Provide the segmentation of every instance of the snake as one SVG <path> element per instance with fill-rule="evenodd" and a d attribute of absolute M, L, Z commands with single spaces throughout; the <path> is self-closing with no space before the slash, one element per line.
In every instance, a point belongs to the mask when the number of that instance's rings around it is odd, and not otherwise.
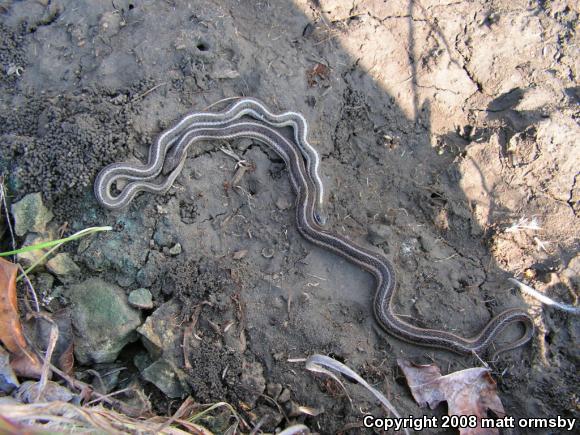
<path fill-rule="evenodd" d="M 467 338 L 446 331 L 419 327 L 404 320 L 393 312 L 394 295 L 397 286 L 393 264 L 382 254 L 365 248 L 320 224 L 316 218 L 316 209 L 319 202 L 317 184 L 307 166 L 306 158 L 301 147 L 284 135 L 278 128 L 263 120 L 248 120 L 244 118 L 228 119 L 219 125 L 207 126 L 205 121 L 199 124 L 188 121 L 187 129 L 172 144 L 174 156 L 179 162 L 166 181 L 157 184 L 137 179 L 134 171 L 127 175 L 135 180 L 125 186 L 113 204 L 105 202 L 108 198 L 112 198 L 109 171 L 114 171 L 117 177 L 121 167 L 133 166 L 126 164 L 119 166 L 115 164 L 105 167 L 96 179 L 95 188 L 96 197 L 103 207 L 116 209 L 126 206 L 140 190 L 158 193 L 166 189 L 169 181 L 173 182 L 176 171 L 181 170 L 189 147 L 200 141 L 229 140 L 240 138 L 249 138 L 267 146 L 279 155 L 286 164 L 292 188 L 296 196 L 296 223 L 299 233 L 309 242 L 335 253 L 372 274 L 375 279 L 375 292 L 373 302 L 373 313 L 378 323 L 388 334 L 412 344 L 445 349 L 462 355 L 479 354 L 485 351 L 510 324 L 519 323 L 524 326 L 524 333 L 518 339 L 495 351 L 493 358 L 500 353 L 524 345 L 532 338 L 534 330 L 532 318 L 525 310 L 518 308 L 507 309 L 492 317 L 477 335 Z M 186 115 L 186 119 L 205 119 L 199 112 Z"/>
<path fill-rule="evenodd" d="M 219 112 L 194 112 L 187 115 L 172 127 L 163 132 L 149 149 L 148 164 L 139 166 L 123 163 L 114 163 L 108 166 L 106 171 L 100 171 L 95 185 L 104 186 L 111 186 L 119 180 L 137 180 L 141 183 L 142 190 L 154 193 L 165 193 L 170 187 L 182 168 L 180 164 L 183 153 L 179 147 L 172 148 L 179 137 L 185 132 L 194 127 L 219 127 L 248 115 L 273 127 L 291 127 L 294 132 L 294 139 L 306 161 L 306 165 L 309 173 L 316 186 L 317 198 L 317 204 L 314 213 L 315 219 L 323 226 L 328 219 L 324 207 L 324 187 L 320 174 L 320 157 L 318 151 L 308 142 L 308 123 L 302 114 L 290 111 L 278 114 L 274 114 L 259 100 L 250 97 L 238 98 L 229 108 Z M 124 195 L 114 196 L 110 194 L 110 187 L 94 191 L 97 198 L 104 206 L 110 209 L 123 208 L 129 201 Z M 162 183 L 151 183 L 147 181 L 157 177 L 161 173 L 167 175 L 167 180 Z M 219 100 L 215 105 L 226 100 Z"/>

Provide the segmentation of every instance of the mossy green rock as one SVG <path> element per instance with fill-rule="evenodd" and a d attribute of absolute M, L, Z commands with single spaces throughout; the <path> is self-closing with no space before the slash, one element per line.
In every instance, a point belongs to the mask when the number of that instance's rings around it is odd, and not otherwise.
<path fill-rule="evenodd" d="M 128 299 L 130 305 L 136 308 L 143 309 L 149 309 L 153 308 L 152 293 L 147 289 L 143 288 L 139 288 L 130 292 Z"/>
<path fill-rule="evenodd" d="M 12 205 L 11 209 L 15 224 L 15 231 L 18 236 L 22 236 L 29 232 L 33 232 L 40 233 L 45 231 L 46 225 L 53 217 L 52 212 L 43 205 L 42 197 L 40 193 L 28 194 L 20 201 Z"/>
<path fill-rule="evenodd" d="M 46 266 L 48 270 L 65 281 L 72 278 L 80 273 L 80 269 L 78 265 L 72 260 L 69 254 L 65 253 L 59 253 L 46 262 Z"/>
<path fill-rule="evenodd" d="M 184 396 L 188 390 L 187 385 L 184 381 L 186 377 L 185 373 L 168 361 L 162 358 L 152 364 L 142 371 L 142 375 L 144 379 L 152 383 L 158 388 L 167 396 L 171 398 L 179 398 Z"/>
<path fill-rule="evenodd" d="M 75 332 L 74 346 L 76 359 L 81 364 L 114 362 L 123 347 L 137 338 L 136 328 L 142 323 L 139 311 L 129 306 L 126 294 L 121 288 L 97 278 L 92 278 L 68 288 L 67 294 L 73 304 L 72 319 Z"/>

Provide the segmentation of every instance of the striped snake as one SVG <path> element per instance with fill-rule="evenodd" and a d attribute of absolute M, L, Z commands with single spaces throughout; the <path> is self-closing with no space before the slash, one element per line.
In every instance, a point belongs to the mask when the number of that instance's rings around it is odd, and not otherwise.
<path fill-rule="evenodd" d="M 306 160 L 308 172 L 316 186 L 317 200 L 314 216 L 319 223 L 324 225 L 327 217 L 324 208 L 324 187 L 319 174 L 320 158 L 318 152 L 307 141 L 308 125 L 305 118 L 298 112 L 287 112 L 280 114 L 273 114 L 261 101 L 248 97 L 240 99 L 224 111 L 218 112 L 193 112 L 183 118 L 175 125 L 161 134 L 150 149 L 149 154 L 148 164 L 143 166 L 137 166 L 125 163 L 113 163 L 99 173 L 95 185 L 102 188 L 95 188 L 95 193 L 99 202 L 109 209 L 123 208 L 130 202 L 138 191 L 143 190 L 155 193 L 165 193 L 171 186 L 181 171 L 181 162 L 182 150 L 173 146 L 176 140 L 184 133 L 194 128 L 207 127 L 219 127 L 246 116 L 262 121 L 273 127 L 284 127 L 289 126 L 293 128 L 295 141 Z M 115 197 L 110 194 L 110 188 L 118 179 L 137 180 L 137 184 L 132 184 L 119 195 Z M 157 184 L 148 182 L 156 177 L 162 172 L 169 177 L 164 183 Z"/>
<path fill-rule="evenodd" d="M 322 184 L 318 175 L 319 156 L 306 140 L 306 122 L 302 116 L 293 112 L 275 116 L 261 103 L 253 99 L 241 99 L 225 111 L 217 113 L 195 112 L 188 115 L 172 128 L 161 134 L 150 152 L 148 165 L 143 166 L 121 163 L 110 164 L 100 172 L 95 183 L 95 196 L 105 208 L 118 209 L 126 206 L 140 190 L 161 194 L 169 188 L 183 167 L 189 146 L 196 142 L 208 140 L 229 140 L 237 138 L 250 138 L 269 146 L 284 160 L 287 166 L 292 186 L 297 196 L 296 217 L 298 231 L 307 240 L 341 256 L 371 273 L 376 281 L 376 289 L 373 305 L 374 314 L 381 327 L 391 335 L 415 344 L 442 348 L 461 354 L 479 354 L 489 347 L 496 338 L 511 323 L 518 322 L 524 325 L 526 331 L 520 338 L 495 352 L 494 356 L 501 352 L 519 347 L 531 339 L 533 332 L 532 318 L 523 310 L 514 308 L 503 311 L 491 319 L 477 336 L 466 338 L 444 331 L 417 327 L 404 321 L 394 313 L 392 308 L 396 284 L 393 266 L 387 258 L 382 255 L 359 246 L 347 239 L 326 229 L 318 219 L 321 208 L 321 190 Z M 130 181 L 116 197 L 111 194 L 112 183 L 123 178 Z M 294 130 L 296 143 L 282 134 L 280 127 L 291 126 Z M 160 183 L 151 182 L 162 172 L 168 173 L 166 181 Z M 164 163 L 165 155 L 171 160 Z M 245 115 L 255 119 L 250 121 Z"/>

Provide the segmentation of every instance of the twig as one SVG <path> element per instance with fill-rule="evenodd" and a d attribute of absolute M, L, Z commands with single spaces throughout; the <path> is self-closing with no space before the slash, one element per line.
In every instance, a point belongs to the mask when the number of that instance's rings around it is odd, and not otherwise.
<path fill-rule="evenodd" d="M 522 230 L 530 230 L 537 231 L 543 229 L 539 225 L 536 218 L 534 217 L 530 220 L 524 217 L 522 217 L 515 223 L 505 230 L 506 233 L 512 232 L 516 232 Z"/>
<path fill-rule="evenodd" d="M 0 195 L 5 213 L 6 220 L 9 230 L 11 236 L 12 248 L 14 249 L 16 248 L 16 244 L 15 240 L 14 233 L 11 222 L 10 221 L 10 216 L 8 211 L 5 192 L 4 183 L 4 177 L 2 174 L 0 177 Z"/>
<path fill-rule="evenodd" d="M 35 307 L 35 311 L 38 312 L 40 311 L 39 303 L 37 295 L 35 290 L 26 273 L 26 272 L 23 268 L 19 263 L 16 263 L 21 272 L 21 275 L 24 279 L 31 294 L 34 301 Z"/>
<path fill-rule="evenodd" d="M 134 390 L 130 387 L 128 387 L 123 389 L 115 391 L 112 392 L 101 396 L 85 404 L 87 406 L 103 401 L 108 398 L 128 392 Z"/>
<path fill-rule="evenodd" d="M 141 94 L 136 97 L 132 99 L 133 102 L 145 97 L 146 96 L 150 93 L 162 86 L 167 84 L 167 82 L 163 82 L 155 86 Z"/>
<path fill-rule="evenodd" d="M 400 414 L 387 398 L 379 391 L 370 385 L 356 372 L 344 364 L 327 356 L 316 354 L 309 357 L 306 362 L 306 368 L 307 370 L 328 375 L 340 384 L 346 392 L 346 389 L 344 385 L 336 375 L 322 366 L 324 366 L 341 373 L 353 379 L 367 389 L 376 398 L 380 401 L 384 408 L 390 411 L 396 418 L 401 418 Z M 406 435 L 409 435 L 408 429 L 404 429 Z M 347 396 L 352 404 L 352 401 L 347 393 Z"/>
<path fill-rule="evenodd" d="M 544 304 L 563 311 L 576 315 L 580 315 L 580 307 L 576 307 L 571 305 L 558 302 L 555 301 L 536 290 L 529 286 L 513 278 L 509 278 L 508 280 L 518 286 L 519 289 L 524 293 L 534 298 Z"/>
<path fill-rule="evenodd" d="M 302 424 L 297 424 L 287 428 L 278 434 L 281 435 L 298 435 L 307 434 L 311 433 L 308 427 Z"/>
<path fill-rule="evenodd" d="M 46 387 L 49 378 L 52 355 L 56 346 L 59 335 L 58 327 L 54 320 L 44 313 L 37 312 L 32 315 L 38 319 L 42 319 L 48 322 L 51 326 L 48 345 L 43 359 L 43 363 L 40 380 L 39 379 L 37 394 L 34 402 L 40 401 Z"/>
<path fill-rule="evenodd" d="M 184 330 L 182 346 L 183 351 L 184 365 L 185 369 L 192 369 L 192 365 L 189 359 L 190 347 L 190 342 L 192 337 L 196 337 L 195 332 L 194 333 L 204 302 L 195 307 L 191 316 L 191 320 Z"/>
<path fill-rule="evenodd" d="M 178 409 L 172 416 L 159 426 L 156 430 L 157 433 L 161 433 L 165 429 L 183 416 L 194 404 L 194 402 L 191 396 L 188 396 Z"/>
<path fill-rule="evenodd" d="M 95 396 L 111 406 L 129 416 L 137 416 L 141 414 L 141 411 L 121 401 L 94 391 L 90 385 L 85 383 L 70 376 L 52 364 L 50 364 L 50 369 L 64 380 L 71 386 L 81 391 L 89 391 L 91 396 Z"/>
<path fill-rule="evenodd" d="M 211 104 L 204 109 L 204 111 L 206 111 L 211 108 L 223 102 L 228 101 L 235 100 L 243 98 L 242 96 L 234 96 L 232 97 L 227 97 L 217 101 Z"/>

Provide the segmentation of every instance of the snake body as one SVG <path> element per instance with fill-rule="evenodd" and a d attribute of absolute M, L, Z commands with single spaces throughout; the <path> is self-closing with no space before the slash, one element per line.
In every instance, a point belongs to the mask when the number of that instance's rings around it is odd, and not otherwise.
<path fill-rule="evenodd" d="M 229 140 L 237 138 L 250 138 L 262 143 L 274 150 L 286 162 L 292 186 L 297 196 L 296 217 L 297 227 L 301 235 L 309 241 L 341 256 L 371 273 L 376 281 L 376 290 L 373 305 L 374 314 L 381 327 L 390 334 L 411 343 L 433 347 L 443 348 L 461 354 L 480 353 L 487 349 L 497 337 L 510 324 L 518 322 L 524 325 L 526 331 L 518 340 L 499 350 L 494 354 L 521 346 L 531 339 L 533 332 L 532 318 L 523 310 L 514 308 L 503 311 L 491 319 L 477 336 L 466 338 L 445 331 L 421 328 L 404 321 L 393 312 L 393 297 L 396 286 L 394 269 L 389 260 L 380 254 L 361 247 L 349 240 L 324 228 L 316 219 L 320 199 L 317 182 L 312 172 L 314 157 L 302 147 L 287 138 L 271 122 L 250 114 L 254 121 L 247 121 L 243 116 L 221 119 L 219 123 L 208 126 L 203 112 L 189 114 L 174 127 L 174 131 L 169 135 L 165 132 L 161 137 L 168 142 L 157 142 L 159 149 L 154 152 L 153 157 L 165 155 L 168 146 L 163 144 L 170 144 L 174 161 L 169 165 L 170 171 L 167 180 L 159 184 L 152 183 L 153 174 L 163 166 L 163 162 L 150 159 L 145 178 L 141 179 L 136 175 L 141 168 L 126 164 L 114 164 L 104 168 L 97 178 L 95 185 L 96 197 L 103 206 L 114 209 L 126 206 L 140 190 L 155 192 L 165 191 L 171 184 L 181 169 L 190 145 L 203 140 Z M 124 177 L 131 180 L 117 197 L 113 197 L 110 191 L 113 180 Z M 286 124 L 294 127 L 295 119 Z M 233 113 L 229 110 L 221 113 Z M 132 170 L 122 170 L 128 167 Z"/>
<path fill-rule="evenodd" d="M 322 224 L 326 223 L 326 214 L 324 208 L 324 187 L 319 173 L 320 159 L 319 154 L 308 141 L 308 124 L 302 114 L 295 112 L 286 112 L 279 114 L 272 113 L 263 103 L 256 99 L 247 97 L 240 99 L 222 112 L 194 112 L 187 115 L 171 128 L 163 132 L 149 150 L 148 165 L 139 166 L 125 163 L 115 163 L 108 166 L 106 171 L 101 171 L 96 181 L 95 185 L 108 187 L 94 191 L 98 200 L 106 207 L 110 209 L 123 208 L 130 200 L 126 193 L 116 197 L 110 194 L 110 188 L 118 179 L 137 180 L 140 187 L 136 190 L 143 190 L 155 193 L 164 193 L 172 184 L 181 171 L 180 163 L 184 154 L 182 145 L 175 147 L 175 143 L 182 134 L 196 128 L 206 127 L 211 128 L 222 127 L 245 116 L 249 116 L 273 127 L 279 128 L 288 126 L 293 129 L 295 141 L 306 161 L 308 172 L 316 186 L 317 202 L 314 213 L 318 222 Z M 148 182 L 156 177 L 162 172 L 169 177 L 164 183 L 157 184 Z M 134 191 L 130 188 L 127 193 Z"/>

